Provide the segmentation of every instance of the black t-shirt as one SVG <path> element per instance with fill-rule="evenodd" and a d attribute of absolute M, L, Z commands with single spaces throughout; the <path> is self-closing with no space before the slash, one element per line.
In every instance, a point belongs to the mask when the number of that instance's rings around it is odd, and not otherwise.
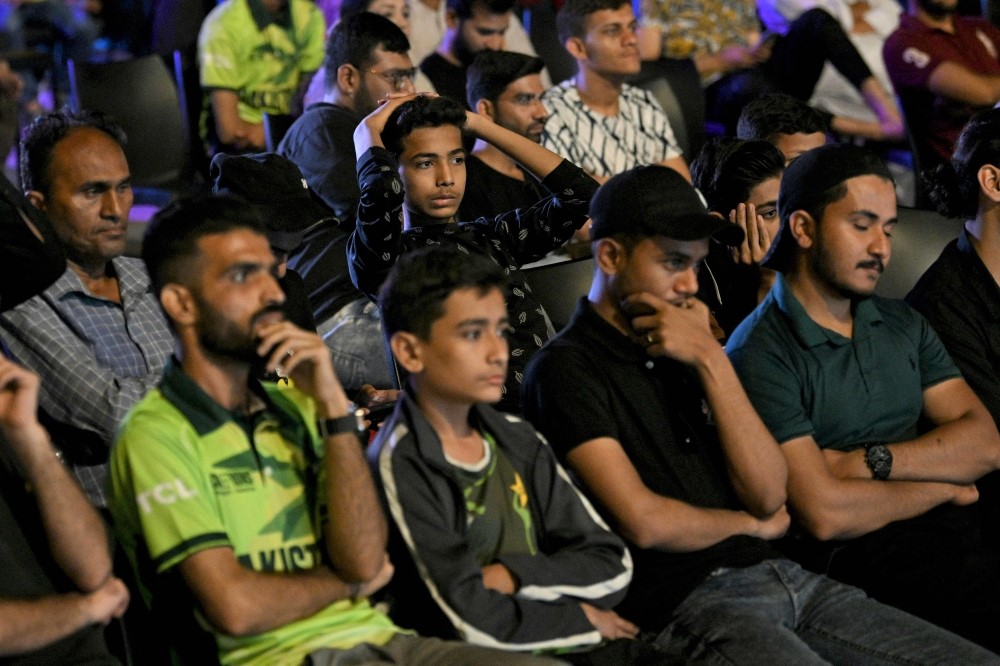
<path fill-rule="evenodd" d="M 36 508 L 36 500 L 26 491 L 24 482 L 16 472 L 7 456 L 6 443 L 0 441 L 0 599 L 31 599 L 73 591 L 73 587 L 52 559 Z M 0 664 L 34 665 L 71 664 L 101 665 L 118 663 L 107 651 L 101 628 L 95 625 L 80 630 L 73 634 L 47 646 L 23 655 L 0 657 Z"/>
<path fill-rule="evenodd" d="M 353 133 L 362 118 L 349 109 L 329 103 L 318 103 L 309 106 L 303 115 L 294 122 L 278 146 L 277 152 L 298 166 L 309 186 L 341 222 L 347 221 L 353 226 L 360 194 L 355 167 L 356 161 Z"/>
<path fill-rule="evenodd" d="M 464 220 L 473 220 L 483 217 L 491 219 L 502 213 L 519 208 L 528 208 L 550 193 L 535 179 L 527 173 L 525 180 L 517 180 L 495 170 L 474 155 L 469 154 L 466 159 L 466 188 L 459 210 L 458 218 Z"/>
<path fill-rule="evenodd" d="M 466 97 L 466 77 L 467 67 L 453 64 L 439 54 L 435 52 L 425 58 L 420 65 L 420 69 L 429 79 L 439 95 L 448 97 L 468 108 Z"/>
<path fill-rule="evenodd" d="M 310 187 L 332 211 L 338 222 L 328 221 L 315 226 L 306 233 L 302 246 L 289 257 L 288 266 L 301 276 L 316 323 L 323 323 L 346 305 L 363 297 L 350 280 L 346 251 L 347 236 L 353 228 L 360 194 L 357 178 L 353 132 L 361 118 L 350 109 L 327 103 L 318 103 L 311 106 L 292 126 L 278 147 L 278 152 L 298 166 Z"/>
<path fill-rule="evenodd" d="M 561 459 L 581 443 L 607 436 L 619 442 L 645 484 L 652 491 L 699 507 L 738 510 L 743 509 L 728 479 L 718 437 L 699 379 L 688 367 L 670 359 L 651 359 L 645 351 L 600 317 L 583 298 L 569 325 L 536 355 L 528 367 L 522 392 L 525 416 L 540 429 Z M 746 536 L 733 536 L 699 552 L 672 553 L 630 545 L 635 563 L 634 579 L 618 612 L 650 631 L 664 628 L 676 606 L 716 568 L 748 566 L 779 554 L 766 541 Z"/>

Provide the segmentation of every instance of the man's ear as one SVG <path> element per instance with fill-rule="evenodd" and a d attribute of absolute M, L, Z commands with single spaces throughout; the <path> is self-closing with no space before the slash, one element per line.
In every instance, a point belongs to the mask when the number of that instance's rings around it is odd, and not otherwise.
<path fill-rule="evenodd" d="M 446 26 L 449 30 L 457 30 L 459 23 L 459 19 L 455 10 L 451 9 L 447 9 L 445 14 Z"/>
<path fill-rule="evenodd" d="M 44 194 L 36 190 L 30 190 L 25 195 L 25 197 L 30 204 L 37 209 L 44 211 L 46 210 L 46 203 Z"/>
<path fill-rule="evenodd" d="M 809 249 L 815 242 L 816 236 L 818 229 L 815 221 L 809 213 L 803 210 L 797 210 L 792 212 L 789 218 L 789 230 L 799 247 L 803 249 Z"/>
<path fill-rule="evenodd" d="M 475 108 L 475 112 L 492 120 L 495 121 L 495 105 L 490 101 L 486 99 L 481 99 L 476 102 Z"/>
<path fill-rule="evenodd" d="M 351 95 L 360 87 L 361 81 L 361 75 L 357 68 L 350 64 L 344 64 L 337 68 L 336 77 L 337 86 L 344 94 Z"/>
<path fill-rule="evenodd" d="M 422 372 L 424 368 L 424 364 L 422 356 L 423 344 L 417 336 L 409 332 L 399 331 L 392 335 L 390 339 L 390 347 L 397 363 L 409 373 L 414 374 Z"/>
<path fill-rule="evenodd" d="M 169 283 L 162 288 L 159 300 L 168 318 L 178 327 L 192 325 L 198 318 L 198 309 L 190 290 L 186 287 L 177 283 Z"/>
<path fill-rule="evenodd" d="M 593 242 L 593 254 L 595 263 L 602 272 L 609 276 L 616 275 L 621 269 L 627 257 L 627 251 L 624 245 L 619 241 L 613 238 L 602 238 Z"/>
<path fill-rule="evenodd" d="M 982 195 L 986 197 L 991 201 L 995 203 L 1000 202 L 1000 167 L 989 164 L 985 164 L 978 169 L 977 177 Z"/>
<path fill-rule="evenodd" d="M 587 50 L 583 40 L 581 38 L 573 36 L 568 38 L 564 43 L 564 47 L 569 54 L 576 60 L 586 60 L 588 56 Z"/>

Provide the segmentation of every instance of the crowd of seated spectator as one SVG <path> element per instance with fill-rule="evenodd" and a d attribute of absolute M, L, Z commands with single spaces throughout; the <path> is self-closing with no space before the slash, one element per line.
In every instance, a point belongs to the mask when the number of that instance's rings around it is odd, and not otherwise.
<path fill-rule="evenodd" d="M 15 663 L 452 664 L 905 663 L 999 664 L 1000 519 L 1000 110 L 1000 31 L 985 19 L 957 15 L 957 0 L 840 2 L 673 0 L 561 0 L 554 32 L 576 69 L 555 86 L 525 32 L 531 12 L 509 0 L 233 0 L 155 4 L 149 16 L 199 18 L 172 42 L 196 50 L 200 121 L 191 147 L 197 193 L 176 198 L 144 223 L 140 257 L 126 251 L 134 201 L 127 138 L 115 120 L 93 110 L 47 109 L 68 100 L 67 63 L 157 52 L 166 27 L 114 18 L 112 1 L 22 0 L 0 10 L 0 152 L 20 124 L 20 188 L 0 187 L 0 560 L 0 661 Z M 903 302 L 874 296 L 902 217 L 883 150 L 904 145 L 906 129 L 925 166 L 929 197 L 942 215 L 969 220 Z M 714 134 L 696 154 L 684 154 L 654 89 L 640 86 L 643 60 L 689 57 L 701 78 Z M 574 240 L 588 249 L 594 279 L 566 327 L 557 332 L 523 269 Z M 54 102 L 38 103 L 37 70 L 14 67 L 31 29 L 49 36 Z M 265 138 L 265 113 L 293 120 L 282 136 Z"/>

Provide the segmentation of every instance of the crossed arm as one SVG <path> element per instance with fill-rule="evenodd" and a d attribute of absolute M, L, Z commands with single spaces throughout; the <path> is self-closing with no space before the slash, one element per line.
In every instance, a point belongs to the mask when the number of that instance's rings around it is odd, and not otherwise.
<path fill-rule="evenodd" d="M 1000 76 L 977 73 L 958 63 L 946 61 L 939 64 L 933 71 L 928 79 L 928 88 L 935 94 L 975 106 L 991 106 L 1000 100 Z"/>
<path fill-rule="evenodd" d="M 962 379 L 949 379 L 924 390 L 924 413 L 937 427 L 916 439 L 888 445 L 894 460 L 888 481 L 874 481 L 865 463 L 863 449 L 847 452 L 821 451 L 812 436 L 795 438 L 781 445 L 789 466 L 789 498 L 804 526 L 819 539 L 850 538 L 876 530 L 891 522 L 919 515 L 942 503 L 969 504 L 979 499 L 973 481 L 1000 466 L 1000 438 L 989 414 Z"/>
<path fill-rule="evenodd" d="M 387 528 L 370 474 L 356 436 L 351 433 L 328 436 L 324 442 L 325 487 L 329 514 L 324 529 L 324 545 L 328 563 L 307 571 L 292 573 L 270 573 L 251 570 L 240 564 L 231 548 L 223 546 L 201 550 L 179 562 L 179 571 L 211 623 L 225 633 L 237 636 L 258 633 L 280 627 L 313 614 L 338 600 L 366 596 L 381 588 L 391 577 L 393 569 L 385 554 Z M 319 418 L 335 418 L 348 414 L 348 400 L 334 373 L 331 360 L 322 339 L 287 322 L 260 328 L 262 356 L 269 359 L 269 370 L 280 361 L 297 387 L 316 401 Z M 294 348 L 293 357 L 286 353 Z"/>
<path fill-rule="evenodd" d="M 128 592 L 124 584 L 112 575 L 112 566 L 104 524 L 66 469 L 56 457 L 48 436 L 35 418 L 39 382 L 38 377 L 0 356 L 0 432 L 4 441 L 0 445 L 9 447 L 20 462 L 25 480 L 30 486 L 54 562 L 78 591 L 32 599 L 0 599 L 0 654 L 17 654 L 42 647 L 95 623 L 105 624 L 115 617 L 120 617 L 128 603 Z"/>

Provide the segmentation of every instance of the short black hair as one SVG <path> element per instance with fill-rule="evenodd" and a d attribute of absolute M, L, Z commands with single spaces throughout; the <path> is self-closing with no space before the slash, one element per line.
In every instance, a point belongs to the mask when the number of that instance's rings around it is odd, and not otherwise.
<path fill-rule="evenodd" d="M 174 283 L 184 284 L 192 269 L 193 261 L 199 254 L 198 241 L 205 236 L 224 233 L 238 229 L 248 229 L 267 238 L 266 216 L 261 208 L 232 195 L 212 195 L 204 194 L 179 199 L 156 214 L 149 223 L 144 236 L 142 254 L 154 291 L 158 295 L 167 284 Z"/>
<path fill-rule="evenodd" d="M 828 132 L 828 123 L 821 113 L 804 102 L 787 94 L 770 94 L 761 97 L 747 104 L 742 110 L 737 125 L 737 137 L 746 140 L 761 140 L 774 143 L 779 135 L 788 135 L 800 133 L 809 134 L 820 132 L 824 134 Z"/>
<path fill-rule="evenodd" d="M 410 48 L 409 41 L 401 29 L 388 19 L 379 15 L 364 11 L 339 21 L 331 31 L 326 41 L 324 65 L 324 85 L 328 90 L 333 88 L 336 84 L 338 68 L 348 63 L 361 70 L 367 69 L 373 61 L 372 55 L 376 49 L 381 48 L 386 51 L 406 55 Z"/>
<path fill-rule="evenodd" d="M 470 108 L 474 109 L 477 102 L 482 99 L 495 103 L 497 99 L 512 82 L 529 75 L 539 74 L 544 67 L 544 62 L 539 58 L 519 53 L 487 50 L 477 54 L 474 61 L 467 71 L 467 101 Z"/>
<path fill-rule="evenodd" d="M 703 194 L 708 204 L 709 210 L 720 213 L 726 217 L 738 204 L 746 201 L 752 189 L 762 182 L 771 178 L 780 178 L 785 168 L 785 156 L 773 145 L 764 141 L 746 141 L 731 137 L 715 137 L 707 142 L 690 165 L 693 183 Z"/>
<path fill-rule="evenodd" d="M 390 116 L 381 134 L 383 145 L 392 153 L 397 156 L 403 152 L 402 140 L 415 130 L 426 127 L 436 127 L 450 125 L 462 129 L 466 120 L 466 110 L 463 104 L 446 97 L 433 97 L 420 95 L 400 105 Z"/>
<path fill-rule="evenodd" d="M 516 0 L 448 0 L 447 5 L 448 9 L 454 12 L 456 16 L 460 20 L 464 20 L 472 17 L 474 6 L 478 5 L 491 14 L 504 14 L 512 10 Z"/>
<path fill-rule="evenodd" d="M 454 291 L 468 288 L 477 289 L 481 296 L 494 289 L 506 292 L 507 284 L 504 272 L 496 263 L 480 255 L 467 253 L 452 245 L 434 245 L 405 254 L 399 259 L 380 289 L 378 301 L 385 335 L 390 336 L 402 331 L 409 332 L 424 340 L 428 338 L 432 326 L 444 313 L 444 303 Z"/>
<path fill-rule="evenodd" d="M 123 150 L 127 140 L 125 132 L 117 122 L 103 113 L 87 110 L 75 111 L 66 108 L 42 115 L 35 119 L 25 131 L 20 143 L 20 174 L 23 192 L 35 190 L 47 195 L 52 185 L 50 170 L 53 152 L 56 145 L 75 129 L 92 128 L 103 132 L 116 142 Z"/>
<path fill-rule="evenodd" d="M 978 178 L 979 169 L 985 164 L 1000 165 L 1000 109 L 989 109 L 978 113 L 969 120 L 958 139 L 950 162 L 939 165 L 931 172 L 925 172 L 922 176 L 928 187 L 928 196 L 939 212 L 948 217 L 959 217 L 970 219 L 978 216 L 980 185 Z"/>
<path fill-rule="evenodd" d="M 599 11 L 606 10 L 614 11 L 625 5 L 631 5 L 630 0 L 567 0 L 556 16 L 556 25 L 558 37 L 562 44 L 571 37 L 584 38 L 587 29 L 586 22 L 588 16 Z"/>

